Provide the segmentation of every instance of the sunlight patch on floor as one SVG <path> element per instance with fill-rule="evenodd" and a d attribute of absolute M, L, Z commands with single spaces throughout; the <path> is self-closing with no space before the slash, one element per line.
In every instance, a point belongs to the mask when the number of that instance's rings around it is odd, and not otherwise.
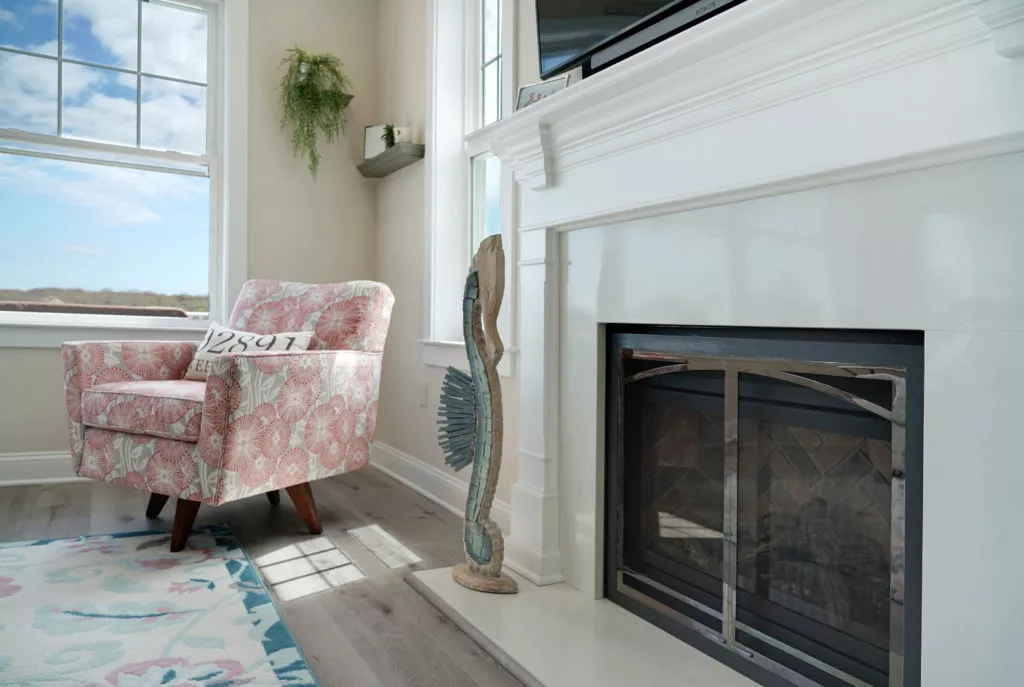
<path fill-rule="evenodd" d="M 361 570 L 325 536 L 283 547 L 254 560 L 265 580 L 280 601 L 289 601 L 331 589 L 366 578 Z"/>
<path fill-rule="evenodd" d="M 350 530 L 349 533 L 359 541 L 387 566 L 393 569 L 420 562 L 421 558 L 409 549 L 378 525 L 374 524 Z"/>

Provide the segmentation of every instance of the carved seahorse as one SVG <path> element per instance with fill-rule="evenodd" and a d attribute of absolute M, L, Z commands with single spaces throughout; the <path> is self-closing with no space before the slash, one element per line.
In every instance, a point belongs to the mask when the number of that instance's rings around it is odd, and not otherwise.
<path fill-rule="evenodd" d="M 473 462 L 464 526 L 466 563 L 455 566 L 453 573 L 455 580 L 468 588 L 497 593 L 513 593 L 517 591 L 516 581 L 501 572 L 503 557 L 503 537 L 499 527 L 489 518 L 501 465 L 503 430 L 503 408 L 497 366 L 503 354 L 503 345 L 497 330 L 497 318 L 504 292 L 504 255 L 500 236 L 491 236 L 482 242 L 467 275 L 463 303 L 463 325 L 470 375 L 449 366 L 443 383 L 439 411 L 439 443 L 446 456 L 446 463 L 458 471 Z"/>

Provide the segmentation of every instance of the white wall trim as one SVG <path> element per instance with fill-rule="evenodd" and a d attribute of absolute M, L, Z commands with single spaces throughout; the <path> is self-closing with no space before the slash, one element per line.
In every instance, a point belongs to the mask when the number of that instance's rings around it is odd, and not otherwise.
<path fill-rule="evenodd" d="M 443 368 L 454 367 L 468 373 L 469 369 L 465 346 L 462 341 L 441 341 L 421 340 L 417 342 L 423 346 L 423 362 L 426 366 Z M 509 378 L 514 377 L 514 357 L 516 352 L 516 348 L 506 347 L 497 368 L 500 377 Z M 508 310 L 515 312 L 514 308 L 509 306 Z"/>
<path fill-rule="evenodd" d="M 64 342 L 87 340 L 149 340 L 172 341 L 200 341 L 209 326 L 209 321 L 180 318 L 141 317 L 114 315 L 91 315 L 60 313 L 23 313 L 7 312 L 0 314 L 0 348 L 38 348 L 59 349 Z"/>
<path fill-rule="evenodd" d="M 465 511 L 465 504 L 468 493 L 468 485 L 451 472 L 443 471 L 399 450 L 378 441 L 372 446 L 371 457 L 372 464 L 386 474 L 451 512 L 462 517 Z M 510 524 L 509 504 L 496 498 L 493 503 L 491 517 L 507 536 Z"/>
<path fill-rule="evenodd" d="M 8 453 L 0 455 L 0 486 L 14 486 L 87 481 L 74 475 L 70 454 L 66 451 L 51 452 Z"/>

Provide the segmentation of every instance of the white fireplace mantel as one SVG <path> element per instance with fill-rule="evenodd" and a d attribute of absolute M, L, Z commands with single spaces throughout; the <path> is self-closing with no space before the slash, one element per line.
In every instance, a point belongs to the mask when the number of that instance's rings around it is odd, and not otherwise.
<path fill-rule="evenodd" d="M 512 489 L 506 564 L 538 585 L 564 582 L 586 600 L 602 597 L 603 524 L 603 323 L 923 330 L 925 342 L 924 527 L 922 664 L 928 687 L 967 684 L 1012 684 L 1020 635 L 1002 629 L 1024 609 L 1013 578 L 1024 564 L 1019 485 L 1024 482 L 1024 424 L 1004 421 L 1024 385 L 1024 308 L 1017 302 L 1024 291 L 1024 214 L 1017 189 L 1024 170 L 1024 45 L 1024 0 L 751 0 L 472 135 L 495 152 L 520 183 L 518 274 L 520 421 L 517 482 Z M 946 507 L 961 498 L 971 499 L 967 514 Z"/>
<path fill-rule="evenodd" d="M 520 225 L 523 230 L 546 228 L 570 229 L 778 193 L 1018 150 L 1024 147 L 1020 115 L 1024 110 L 1020 62 L 1009 58 L 1024 56 L 1024 0 L 752 0 L 476 133 L 509 166 L 524 189 Z"/>
<path fill-rule="evenodd" d="M 561 512 L 558 487 L 559 307 L 562 280 L 557 233 L 940 166 L 1024 150 L 1024 58 L 1024 18 L 1024 0 L 751 0 L 472 135 L 476 143 L 486 142 L 520 183 L 520 359 L 523 365 L 519 479 L 512 492 L 512 532 L 508 547 L 509 565 L 538 584 L 564 580 L 562 546 L 568 514 Z M 568 580 L 588 594 L 598 594 L 597 572 Z"/>

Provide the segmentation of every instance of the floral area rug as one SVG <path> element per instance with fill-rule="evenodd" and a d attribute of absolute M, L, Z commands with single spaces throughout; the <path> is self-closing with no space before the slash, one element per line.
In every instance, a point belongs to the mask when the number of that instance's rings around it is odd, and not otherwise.
<path fill-rule="evenodd" d="M 204 527 L 191 534 L 186 551 L 169 554 L 167 533 L 132 533 L 0 544 L 0 686 L 37 687 L 157 687 L 260 685 L 317 686 L 317 681 L 254 568 L 228 527 Z"/>

